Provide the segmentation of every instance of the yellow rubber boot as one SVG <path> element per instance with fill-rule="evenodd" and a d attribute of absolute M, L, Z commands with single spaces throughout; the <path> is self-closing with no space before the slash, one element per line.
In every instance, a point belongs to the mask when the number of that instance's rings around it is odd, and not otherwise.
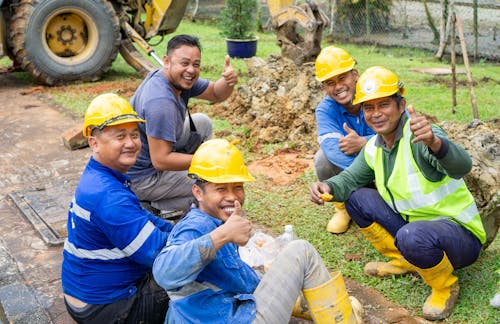
<path fill-rule="evenodd" d="M 330 220 L 327 225 L 327 231 L 334 234 L 340 234 L 346 232 L 348 228 L 351 219 L 345 208 L 344 202 L 334 202 L 335 210 L 334 216 Z"/>
<path fill-rule="evenodd" d="M 416 268 L 423 279 L 433 290 L 426 300 L 423 306 L 423 317 L 428 320 L 440 320 L 449 317 L 453 309 L 459 293 L 458 277 L 454 276 L 452 273 L 454 269 L 445 253 L 444 256 L 440 263 L 431 268 L 425 269 Z"/>
<path fill-rule="evenodd" d="M 391 259 L 387 262 L 370 262 L 365 265 L 364 270 L 365 274 L 376 277 L 384 277 L 394 275 L 402 275 L 411 272 L 416 272 L 416 267 L 406 261 L 394 244 L 394 237 L 384 228 L 379 224 L 375 222 L 364 228 L 360 228 L 360 231 L 377 251 Z"/>
<path fill-rule="evenodd" d="M 349 297 L 345 286 L 343 278 L 340 272 L 335 272 L 330 280 L 319 286 L 312 288 L 302 290 L 308 305 L 313 321 L 320 324 L 340 323 L 353 324 L 362 323 L 363 315 L 363 309 L 358 300 L 353 297 Z"/>

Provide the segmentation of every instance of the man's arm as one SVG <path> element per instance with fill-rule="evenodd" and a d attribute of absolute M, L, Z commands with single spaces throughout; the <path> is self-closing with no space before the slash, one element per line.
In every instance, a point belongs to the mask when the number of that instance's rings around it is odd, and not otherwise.
<path fill-rule="evenodd" d="M 191 154 L 178 153 L 173 151 L 173 143 L 165 140 L 156 138 L 151 136 L 147 136 L 150 151 L 150 155 L 153 166 L 158 170 L 163 170 L 176 171 L 187 170 L 191 164 L 192 156 Z"/>
<path fill-rule="evenodd" d="M 322 151 L 328 160 L 333 164 L 343 169 L 347 168 L 351 164 L 355 157 L 344 154 L 339 146 L 339 141 L 344 135 L 342 127 L 342 121 L 336 120 L 336 116 L 332 116 L 333 112 L 329 111 L 328 102 L 327 100 L 323 100 L 317 108 L 315 114 L 318 130 L 318 142 Z"/>
<path fill-rule="evenodd" d="M 445 134 L 439 128 L 432 126 L 425 116 L 417 116 L 413 106 L 409 104 L 408 111 L 410 115 L 410 129 L 414 136 L 412 143 L 424 146 L 424 148 L 421 152 L 422 156 L 434 169 L 424 167 L 420 161 L 420 157 L 416 157 L 417 162 L 421 168 L 426 177 L 430 179 L 438 180 L 445 174 L 455 179 L 459 179 L 469 173 L 472 167 L 472 161 L 467 151 L 460 146 L 448 140 Z M 435 174 L 438 172 L 441 173 L 441 176 Z"/>
<path fill-rule="evenodd" d="M 132 198 L 133 193 L 125 190 L 121 191 L 114 190 L 105 195 L 99 211 L 95 214 L 101 215 L 93 219 L 99 226 L 113 245 L 122 251 L 123 254 L 137 263 L 152 267 L 155 258 L 165 245 L 172 226 L 164 226 L 164 221 L 160 220 L 152 221 L 148 212 L 143 209 L 137 202 L 136 198 Z M 159 224 L 162 228 L 158 227 Z"/>
<path fill-rule="evenodd" d="M 225 59 L 224 69 L 221 78 L 215 82 L 210 82 L 208 86 L 203 93 L 196 97 L 197 98 L 208 100 L 214 102 L 220 102 L 226 100 L 231 94 L 238 79 L 237 75 L 235 71 L 232 67 L 230 63 L 230 59 L 228 54 Z"/>

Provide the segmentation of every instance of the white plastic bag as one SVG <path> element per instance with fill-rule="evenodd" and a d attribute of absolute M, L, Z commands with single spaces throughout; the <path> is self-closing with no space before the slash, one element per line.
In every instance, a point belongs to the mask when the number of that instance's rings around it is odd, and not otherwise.
<path fill-rule="evenodd" d="M 239 248 L 239 252 L 240 256 L 245 263 L 254 268 L 261 268 L 265 271 L 267 270 L 275 258 L 278 253 L 279 249 L 279 245 L 277 241 L 273 237 L 261 232 L 256 232 L 249 240 L 245 246 Z"/>

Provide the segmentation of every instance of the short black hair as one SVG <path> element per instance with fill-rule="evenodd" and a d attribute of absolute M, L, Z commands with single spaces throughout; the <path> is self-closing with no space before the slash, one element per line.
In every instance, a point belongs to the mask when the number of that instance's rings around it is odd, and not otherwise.
<path fill-rule="evenodd" d="M 197 37 L 189 35 L 181 34 L 182 35 L 177 35 L 172 38 L 168 41 L 166 54 L 168 55 L 173 51 L 178 48 L 182 46 L 186 46 L 197 47 L 200 51 L 201 53 L 201 45 L 199 40 Z"/>

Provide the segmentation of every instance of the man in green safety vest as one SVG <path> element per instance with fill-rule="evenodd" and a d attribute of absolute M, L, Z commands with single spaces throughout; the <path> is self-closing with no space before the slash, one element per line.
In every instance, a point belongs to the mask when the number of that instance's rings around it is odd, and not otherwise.
<path fill-rule="evenodd" d="M 404 86 L 393 72 L 383 67 L 377 66 L 368 69 L 361 75 L 357 83 L 354 104 L 361 104 L 366 122 L 378 134 L 371 138 L 350 166 L 338 175 L 324 181 L 311 184 L 310 189 L 311 201 L 323 205 L 322 194 L 333 194 L 333 201 L 343 201 L 350 216 L 359 225 L 360 230 L 374 248 L 391 260 L 387 262 L 368 262 L 363 271 L 368 275 L 382 277 L 417 272 L 433 290 L 423 305 L 423 316 L 429 320 L 438 320 L 446 318 L 451 314 L 459 293 L 458 279 L 453 273 L 454 269 L 460 269 L 475 262 L 486 239 L 486 235 L 473 197 L 462 178 L 470 171 L 472 164 L 469 154 L 460 146 L 449 140 L 442 129 L 429 123 L 425 116 L 418 116 L 411 104 L 406 108 Z M 363 187 L 373 181 L 377 189 Z"/>

